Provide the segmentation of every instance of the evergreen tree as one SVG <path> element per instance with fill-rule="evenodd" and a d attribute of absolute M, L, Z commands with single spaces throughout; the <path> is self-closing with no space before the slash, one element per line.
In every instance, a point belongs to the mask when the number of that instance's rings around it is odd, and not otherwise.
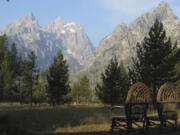
<path fill-rule="evenodd" d="M 23 65 L 22 78 L 23 76 L 22 83 L 23 83 L 22 86 L 23 87 L 21 91 L 21 101 L 23 102 L 30 103 L 32 106 L 33 98 L 33 89 L 36 84 L 38 81 L 39 70 L 38 69 L 36 65 L 36 57 L 34 52 L 30 52 L 32 53 L 28 54 L 28 60 L 24 60 Z"/>
<path fill-rule="evenodd" d="M 13 88 L 15 81 L 15 79 L 13 77 L 13 73 L 14 73 L 11 69 L 10 64 L 11 66 L 10 59 L 10 53 L 8 49 L 8 43 L 6 35 L 2 35 L 4 36 L 0 36 L 0 100 L 3 101 L 13 100 L 15 94 L 15 90 Z"/>
<path fill-rule="evenodd" d="M 85 74 L 80 80 L 79 84 L 80 84 L 81 98 L 82 102 L 86 102 L 86 104 L 89 100 L 90 102 L 91 96 L 92 92 L 91 94 L 90 82 L 87 76 Z"/>
<path fill-rule="evenodd" d="M 7 39 L 6 35 L 2 35 L 4 36 L 0 36 L 0 66 L 1 64 L 0 69 L 0 100 L 2 101 L 4 98 L 4 84 L 3 71 L 1 70 L 2 68 L 2 62 L 4 58 L 5 54 L 6 52 L 7 54 Z"/>
<path fill-rule="evenodd" d="M 5 35 L 1 36 L 0 37 L 0 64 L 2 62 L 6 53 L 8 53 L 8 43 L 7 36 Z"/>
<path fill-rule="evenodd" d="M 125 102 L 125 98 L 126 98 L 129 87 L 129 81 L 127 73 L 122 61 L 120 65 L 119 65 L 116 57 L 114 58 L 112 58 L 108 66 L 106 67 L 105 71 L 106 72 L 101 74 L 102 84 L 97 84 L 96 89 L 96 91 L 97 95 L 102 102 L 106 104 L 110 104 L 113 105 L 118 104 L 122 104 Z"/>
<path fill-rule="evenodd" d="M 70 91 L 69 81 L 68 66 L 66 62 L 66 60 L 64 60 L 63 55 L 60 50 L 59 52 L 58 50 L 57 55 L 56 57 L 55 57 L 53 62 L 49 69 L 49 75 L 47 75 L 47 84 L 48 82 L 47 88 L 47 92 L 50 104 L 52 104 L 54 106 L 58 104 L 63 104 L 69 101 L 67 95 Z"/>
<path fill-rule="evenodd" d="M 34 86 L 33 99 L 34 102 L 37 103 L 46 102 L 47 100 L 47 93 L 46 89 L 47 81 L 47 77 L 48 71 L 46 70 L 44 71 L 42 71 L 39 75 L 38 79 L 38 83 Z"/>
<path fill-rule="evenodd" d="M 21 89 L 22 85 L 23 73 L 23 67 L 24 61 L 22 59 L 21 55 L 18 55 L 17 62 L 18 67 L 17 65 L 18 69 L 16 75 L 16 83 L 17 87 L 16 85 L 17 89 L 17 95 L 19 102 L 21 99 Z"/>
<path fill-rule="evenodd" d="M 72 89 L 71 94 L 73 101 L 76 101 L 77 103 L 77 104 L 81 102 L 86 102 L 86 103 L 90 101 L 91 99 L 92 92 L 90 86 L 90 82 L 87 76 L 85 74 L 79 81 L 74 83 Z"/>
<path fill-rule="evenodd" d="M 45 88 L 46 84 L 45 81 L 40 81 L 42 82 L 39 82 L 35 85 L 33 95 L 33 102 L 38 103 L 45 102 L 47 97 L 46 90 L 46 86 Z"/>
<path fill-rule="evenodd" d="M 8 48 L 7 49 L 8 45 L 8 42 L 6 34 L 5 34 L 1 36 L 0 37 L 0 44 L 3 49 L 7 50 Z M 2 55 L 3 50 L 0 50 L 0 51 Z"/>
<path fill-rule="evenodd" d="M 10 68 L 13 73 L 12 76 L 15 81 L 13 88 L 16 92 L 15 96 L 17 101 L 18 99 L 19 101 L 20 91 L 20 86 L 22 75 L 22 64 L 23 62 L 21 56 L 19 55 L 18 54 L 15 43 L 14 42 L 11 46 L 10 53 Z"/>
<path fill-rule="evenodd" d="M 14 70 L 14 75 L 13 75 L 15 79 L 18 73 L 19 68 L 18 63 L 18 59 L 17 50 L 14 42 L 11 47 L 10 54 L 10 60 L 11 66 L 10 64 L 11 68 L 10 66 L 11 70 Z"/>
<path fill-rule="evenodd" d="M 81 93 L 80 86 L 79 82 L 75 82 L 72 87 L 71 95 L 72 101 L 76 102 L 78 105 L 80 102 L 80 97 Z"/>
<path fill-rule="evenodd" d="M 17 57 L 17 52 L 14 42 L 11 46 L 10 50 L 9 51 L 8 44 L 8 40 L 6 36 L 7 35 L 2 35 L 4 36 L 0 36 L 0 94 L 0 99 L 3 100 L 9 100 L 14 101 L 18 99 L 18 77 L 21 73 L 21 70 L 19 69 L 22 69 L 20 65 L 20 64 L 22 61 L 18 55 Z"/>
<path fill-rule="evenodd" d="M 13 78 L 13 73 L 10 69 L 9 62 L 9 58 L 8 53 L 6 53 L 3 60 L 2 61 L 0 67 L 1 71 L 0 69 L 0 79 L 1 77 L 0 81 L 1 79 L 0 83 L 1 99 L 4 101 L 13 100 L 13 96 L 15 95 L 15 92 L 13 88 L 14 81 Z"/>
<path fill-rule="evenodd" d="M 172 45 L 171 39 L 166 37 L 166 33 L 163 27 L 163 25 L 160 21 L 156 20 L 154 24 L 151 28 L 148 34 L 144 39 L 141 44 L 137 42 L 137 58 L 133 58 L 132 61 L 133 61 L 133 65 L 129 70 L 129 75 L 132 81 L 134 82 L 139 81 L 143 82 L 149 86 L 152 90 L 153 96 L 153 102 L 155 103 L 156 99 L 157 91 L 160 86 L 167 81 L 174 81 L 178 78 L 175 78 L 175 72 L 174 68 L 177 63 L 179 57 L 180 51 L 177 47 L 177 44 Z"/>

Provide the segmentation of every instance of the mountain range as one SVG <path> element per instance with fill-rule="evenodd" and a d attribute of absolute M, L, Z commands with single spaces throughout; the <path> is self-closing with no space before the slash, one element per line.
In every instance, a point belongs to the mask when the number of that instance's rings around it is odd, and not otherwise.
<path fill-rule="evenodd" d="M 43 69 L 47 68 L 52 62 L 54 57 L 59 49 L 63 52 L 64 56 L 67 60 L 72 77 L 79 76 L 83 74 L 88 74 L 92 81 L 92 83 L 97 82 L 99 76 L 103 71 L 110 60 L 113 56 L 117 57 L 119 61 L 123 60 L 126 66 L 130 66 L 131 62 L 131 57 L 136 57 L 136 46 L 137 42 L 141 42 L 148 33 L 150 28 L 154 23 L 156 19 L 160 20 L 164 25 L 167 35 L 171 37 L 173 42 L 178 41 L 179 45 L 180 35 L 180 19 L 175 15 L 170 7 L 166 2 L 162 1 L 152 12 L 148 12 L 143 14 L 132 22 L 129 26 L 122 22 L 112 31 L 112 33 L 103 38 L 96 49 L 93 46 L 87 35 L 81 26 L 76 23 L 72 21 L 65 24 L 60 16 L 54 21 L 50 24 L 43 27 L 39 26 L 38 21 L 32 13 L 28 14 L 24 17 L 20 18 L 4 27 L 0 32 L 0 34 L 6 33 L 8 37 L 10 43 L 15 42 L 18 50 L 25 58 L 29 52 L 33 50 L 37 56 L 37 62 L 40 68 Z"/>
<path fill-rule="evenodd" d="M 82 27 L 75 22 L 72 21 L 65 24 L 64 23 L 61 17 L 59 17 L 54 21 L 50 24 L 48 24 L 44 27 L 39 26 L 38 21 L 32 13 L 30 13 L 25 16 L 18 19 L 4 27 L 2 29 L 0 32 L 1 35 L 6 34 L 10 43 L 15 42 L 18 52 L 21 53 L 24 58 L 26 58 L 29 52 L 34 51 L 37 57 L 37 62 L 38 66 L 42 69 L 45 69 L 49 67 L 52 62 L 54 57 L 59 49 L 60 50 L 61 50 L 66 60 L 69 65 L 69 68 L 70 72 L 74 72 L 78 71 L 83 68 L 87 61 L 87 58 L 93 53 L 94 49 L 94 48 L 88 37 L 84 31 Z"/>
<path fill-rule="evenodd" d="M 141 42 L 148 33 L 150 29 L 154 23 L 156 19 L 160 20 L 164 25 L 164 28 L 166 31 L 167 36 L 170 36 L 173 42 L 177 41 L 178 45 L 180 45 L 180 19 L 176 16 L 174 15 L 173 11 L 170 7 L 166 2 L 162 1 L 152 12 L 148 12 L 143 14 L 135 20 L 128 26 L 124 23 L 122 22 L 114 29 L 112 33 L 108 35 L 100 41 L 99 45 L 91 56 L 89 60 L 89 66 L 85 68 L 76 74 L 75 75 L 75 76 L 84 74 L 88 74 L 93 82 L 91 83 L 96 82 L 100 79 L 100 75 L 103 71 L 109 62 L 112 57 L 115 56 L 117 57 L 119 61 L 123 61 L 126 67 L 131 66 L 131 59 L 132 57 L 136 57 L 136 46 L 137 42 Z"/>

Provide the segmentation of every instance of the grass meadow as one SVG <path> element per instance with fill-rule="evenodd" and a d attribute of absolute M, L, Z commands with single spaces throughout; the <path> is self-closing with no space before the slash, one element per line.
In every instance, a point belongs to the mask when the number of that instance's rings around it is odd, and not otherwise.
<path fill-rule="evenodd" d="M 100 105 L 96 105 L 90 106 L 92 105 L 74 106 L 59 106 L 53 107 L 46 105 L 38 105 L 30 107 L 29 105 L 21 105 L 17 103 L 12 104 L 8 103 L 3 103 L 5 104 L 0 104 L 0 124 L 6 126 L 2 128 L 4 129 L 0 129 L 1 132 L 14 132 L 14 130 L 17 130 L 18 134 L 22 132 L 26 132 L 28 134 L 50 134 L 63 132 L 67 132 L 96 131 L 108 131 L 109 129 L 109 122 L 110 124 L 109 115 L 109 107 L 105 107 Z M 11 131 L 6 131 L 6 130 L 10 130 Z"/>
<path fill-rule="evenodd" d="M 70 135 L 77 135 L 75 134 L 84 135 L 93 135 L 97 134 L 102 135 L 111 134 L 109 131 L 110 127 L 110 123 L 109 112 L 110 107 L 101 105 L 74 105 L 60 106 L 52 107 L 46 104 L 36 105 L 31 107 L 28 105 L 22 105 L 18 103 L 0 103 L 0 135 Z M 162 134 L 180 135 L 180 131 L 176 129 L 176 132 L 163 132 Z M 160 134 L 162 133 L 154 132 L 152 134 Z M 120 112 L 123 113 L 123 110 Z"/>

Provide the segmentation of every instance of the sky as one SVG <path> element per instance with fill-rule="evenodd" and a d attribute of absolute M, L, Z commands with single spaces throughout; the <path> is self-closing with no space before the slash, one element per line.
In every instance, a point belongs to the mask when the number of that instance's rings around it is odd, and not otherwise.
<path fill-rule="evenodd" d="M 111 33 L 114 29 L 120 22 L 124 22 L 128 25 L 132 23 L 135 19 L 144 13 L 153 11 L 158 5 L 162 0 L 10 0 L 10 2 L 6 2 L 6 0 L 0 0 L 0 29 L 6 25 L 27 14 L 32 12 L 38 21 L 40 26 L 44 26 L 49 23 L 50 23 L 60 16 L 64 21 L 66 23 L 70 21 L 74 21 L 83 27 L 93 45 L 97 47 L 100 41 L 106 36 Z M 180 17 L 180 0 L 163 0 L 168 3 L 173 10 L 176 16 Z"/>

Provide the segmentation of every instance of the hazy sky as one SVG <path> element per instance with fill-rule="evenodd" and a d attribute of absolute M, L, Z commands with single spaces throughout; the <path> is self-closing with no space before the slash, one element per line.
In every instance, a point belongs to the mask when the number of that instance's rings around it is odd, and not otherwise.
<path fill-rule="evenodd" d="M 0 30 L 4 26 L 21 17 L 26 15 L 27 13 L 32 12 L 39 21 L 39 26 L 43 26 L 55 20 L 60 15 L 66 24 L 69 21 L 74 21 L 82 26 L 89 37 L 94 46 L 97 46 L 100 40 L 113 31 L 113 30 L 120 22 L 124 22 L 128 25 L 135 19 L 142 14 L 148 11 L 152 11 L 158 5 L 161 0 L 10 0 L 10 2 L 6 2 L 6 0 L 0 0 Z M 180 0 L 166 0 L 169 4 L 177 16 L 180 17 Z"/>

